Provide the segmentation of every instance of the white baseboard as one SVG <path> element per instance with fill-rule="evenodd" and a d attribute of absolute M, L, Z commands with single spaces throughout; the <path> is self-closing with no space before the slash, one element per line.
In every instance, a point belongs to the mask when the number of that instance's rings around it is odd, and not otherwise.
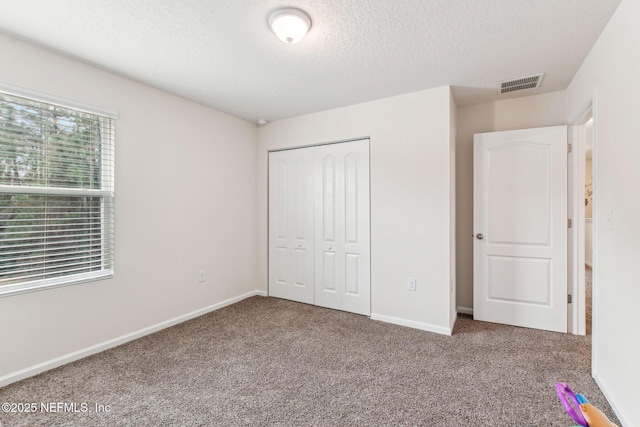
<path fill-rule="evenodd" d="M 256 290 L 218 303 L 209 306 L 139 330 L 80 350 L 58 357 L 0 377 L 0 387 L 19 381 L 38 374 L 72 362 L 106 350 L 172 326 L 233 304 L 250 297 L 255 296 L 268 296 L 265 291 Z"/>
<path fill-rule="evenodd" d="M 372 313 L 370 319 L 384 322 L 408 327 L 425 331 L 432 332 L 444 335 L 452 335 L 452 330 L 449 328 L 411 320 L 384 315 Z"/>
<path fill-rule="evenodd" d="M 593 377 L 596 383 L 605 397 L 623 427 L 631 426 L 631 423 L 627 421 L 629 418 L 625 416 L 623 412 L 615 403 L 616 401 L 608 389 L 605 382 L 598 376 L 597 372 L 593 372 Z"/>
<path fill-rule="evenodd" d="M 464 307 L 457 306 L 456 309 L 457 312 L 462 314 L 473 315 L 473 310 L 472 308 Z"/>

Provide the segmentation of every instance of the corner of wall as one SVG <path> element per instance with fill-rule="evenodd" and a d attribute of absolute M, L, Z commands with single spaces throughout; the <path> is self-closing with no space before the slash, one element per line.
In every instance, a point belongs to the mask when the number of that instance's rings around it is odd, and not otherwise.
<path fill-rule="evenodd" d="M 456 222 L 457 214 L 456 191 L 456 149 L 457 127 L 457 105 L 450 86 L 449 88 L 449 148 L 449 162 L 450 166 L 449 187 L 450 191 L 449 196 L 450 209 L 449 228 L 449 326 L 452 331 L 457 317 L 456 304 L 456 292 L 457 287 L 456 272 L 457 267 L 456 252 Z"/>

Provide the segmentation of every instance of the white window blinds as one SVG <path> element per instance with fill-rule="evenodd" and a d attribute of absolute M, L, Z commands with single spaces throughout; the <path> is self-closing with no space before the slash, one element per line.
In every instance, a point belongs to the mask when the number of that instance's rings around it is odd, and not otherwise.
<path fill-rule="evenodd" d="M 4 295 L 106 277 L 113 275 L 114 249 L 114 118 L 25 98 L 0 92 L 0 295 Z"/>

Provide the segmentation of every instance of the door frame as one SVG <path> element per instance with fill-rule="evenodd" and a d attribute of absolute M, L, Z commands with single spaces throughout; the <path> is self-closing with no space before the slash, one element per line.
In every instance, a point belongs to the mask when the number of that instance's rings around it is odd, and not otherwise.
<path fill-rule="evenodd" d="M 572 151 L 569 155 L 570 170 L 569 193 L 569 208 L 575 225 L 570 231 L 568 258 L 570 273 L 568 277 L 572 296 L 575 298 L 570 306 L 568 323 L 569 327 L 568 333 L 585 336 L 586 330 L 585 305 L 586 307 L 584 276 L 585 254 L 584 248 L 585 238 L 585 229 L 583 225 L 585 216 L 584 201 L 585 169 L 584 160 L 586 156 L 586 150 L 584 133 L 581 128 L 591 117 L 592 121 L 592 148 L 593 152 L 592 171 L 593 186 L 592 235 L 592 245 L 593 249 L 592 268 L 594 272 L 597 267 L 597 243 L 598 239 L 597 226 L 598 221 L 597 162 L 597 118 L 597 92 L 594 88 L 592 97 L 585 101 L 582 107 L 574 112 L 565 123 L 570 127 L 570 141 L 573 145 Z M 592 274 L 592 347 L 597 339 L 597 331 L 595 319 L 597 314 L 597 282 L 596 275 Z M 595 372 L 595 357 L 592 352 L 592 372 Z"/>

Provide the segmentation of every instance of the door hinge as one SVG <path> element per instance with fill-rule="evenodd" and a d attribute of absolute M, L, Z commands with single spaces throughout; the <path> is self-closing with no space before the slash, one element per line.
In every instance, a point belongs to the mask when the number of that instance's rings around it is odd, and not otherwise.
<path fill-rule="evenodd" d="M 572 228 L 572 219 L 568 219 L 568 228 Z"/>
<path fill-rule="evenodd" d="M 567 300 L 568 304 L 571 304 L 572 302 L 572 295 L 570 294 L 568 294 L 568 296 Z"/>
<path fill-rule="evenodd" d="M 570 143 L 568 143 L 568 153 L 571 153 L 572 151 L 572 144 Z"/>

